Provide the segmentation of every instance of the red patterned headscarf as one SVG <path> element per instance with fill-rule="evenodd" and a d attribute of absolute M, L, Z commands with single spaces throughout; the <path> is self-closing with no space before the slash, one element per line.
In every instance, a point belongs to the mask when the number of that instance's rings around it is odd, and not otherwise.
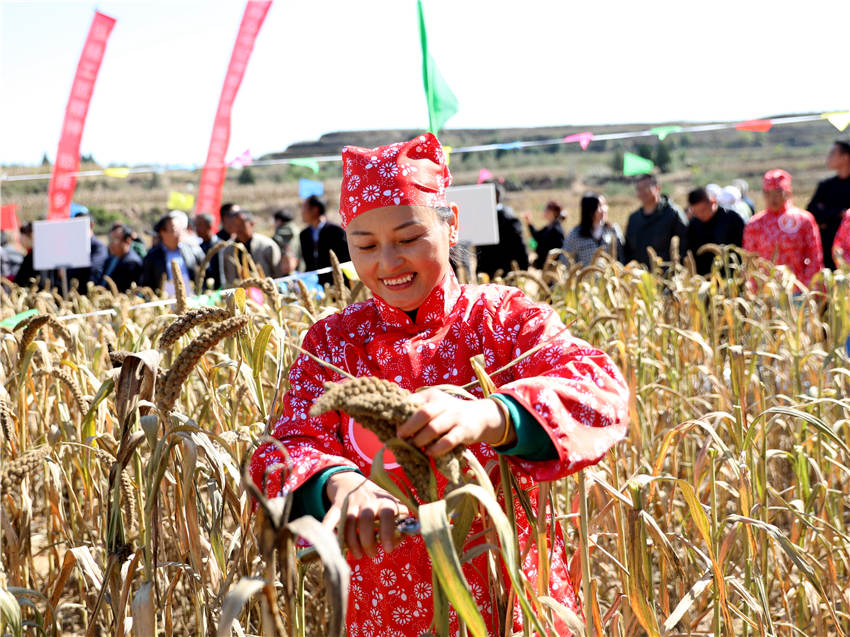
<path fill-rule="evenodd" d="M 431 207 L 448 207 L 445 190 L 452 180 L 440 142 L 432 133 L 425 133 L 409 141 L 368 149 L 348 145 L 342 149 L 342 180 L 340 200 L 340 211 L 343 227 L 347 226 L 352 219 L 366 211 L 381 207 L 403 205 L 417 205 Z"/>
<path fill-rule="evenodd" d="M 766 172 L 763 178 L 763 191 L 782 190 L 789 193 L 792 191 L 791 184 L 792 179 L 790 174 L 784 170 L 780 169 L 774 169 Z"/>

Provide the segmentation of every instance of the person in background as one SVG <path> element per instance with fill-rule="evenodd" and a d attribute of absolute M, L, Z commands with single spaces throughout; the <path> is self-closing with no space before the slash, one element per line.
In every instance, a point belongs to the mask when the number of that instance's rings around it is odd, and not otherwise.
<path fill-rule="evenodd" d="M 13 280 L 16 273 L 20 267 L 23 260 L 24 254 L 17 250 L 12 244 L 9 232 L 4 230 L 0 232 L 0 276 Z"/>
<path fill-rule="evenodd" d="M 281 261 L 280 251 L 276 243 L 269 237 L 255 232 L 255 219 L 254 214 L 246 210 L 240 210 L 236 216 L 236 225 L 235 240 L 243 246 L 263 275 L 269 277 L 277 277 L 283 274 L 280 269 Z M 231 245 L 222 250 L 223 267 L 226 284 L 230 284 L 253 275 L 239 266 L 243 262 L 241 250 Z"/>
<path fill-rule="evenodd" d="M 223 241 L 228 241 L 235 235 L 236 229 L 236 216 L 241 209 L 236 203 L 228 202 L 221 205 L 220 210 L 220 219 L 221 227 L 216 235 Z"/>
<path fill-rule="evenodd" d="M 718 205 L 705 188 L 696 188 L 688 193 L 689 214 L 688 235 L 688 245 L 695 261 L 697 274 L 706 275 L 711 272 L 714 254 L 707 252 L 698 255 L 699 248 L 706 244 L 733 245 L 740 247 L 742 243 L 745 224 L 739 213 Z"/>
<path fill-rule="evenodd" d="M 832 257 L 836 267 L 845 267 L 850 266 L 850 209 L 844 211 L 843 218 L 836 235 L 833 245 Z M 850 344 L 850 339 L 847 343 Z"/>
<path fill-rule="evenodd" d="M 619 225 L 608 223 L 608 205 L 604 196 L 594 193 L 587 193 L 581 198 L 580 209 L 580 223 L 571 229 L 565 239 L 562 249 L 573 257 L 577 263 L 583 267 L 591 264 L 596 251 L 602 248 L 613 257 L 622 260 L 623 244 L 623 236 Z"/>
<path fill-rule="evenodd" d="M 281 272 L 288 274 L 297 270 L 298 264 L 300 260 L 296 243 L 294 240 L 295 236 L 294 217 L 285 210 L 278 210 L 273 215 L 275 230 L 272 238 L 279 247 L 281 254 Z"/>
<path fill-rule="evenodd" d="M 131 240 L 131 249 L 135 251 L 139 256 L 143 260 L 147 253 L 147 246 L 136 231 L 131 229 L 132 233 Z M 121 225 L 120 222 L 116 222 L 110 230 L 114 229 L 117 225 Z"/>
<path fill-rule="evenodd" d="M 195 216 L 195 226 L 196 232 L 200 241 L 200 246 L 205 255 L 214 246 L 222 241 L 218 234 L 212 233 L 212 228 L 214 219 L 212 215 L 208 213 L 200 213 Z M 218 289 L 222 286 L 225 279 L 223 269 L 223 264 L 220 251 L 212 256 L 205 272 L 205 280 L 212 280 L 212 289 Z"/>
<path fill-rule="evenodd" d="M 132 248 L 133 230 L 125 224 L 114 224 L 109 234 L 108 250 L 110 255 L 106 263 L 103 275 L 111 278 L 120 292 L 125 292 L 140 281 L 142 273 L 142 258 Z"/>
<path fill-rule="evenodd" d="M 171 261 L 176 260 L 188 290 L 192 288 L 197 272 L 204 258 L 203 252 L 196 242 L 181 242 L 173 220 L 170 216 L 165 216 L 158 221 L 154 228 L 158 241 L 147 254 L 143 262 L 143 269 L 140 285 L 150 287 L 156 291 L 160 288 L 165 277 L 166 292 L 173 297 L 174 291 L 174 284 L 172 278 Z"/>
<path fill-rule="evenodd" d="M 312 195 L 303 201 L 301 212 L 303 222 L 308 226 L 298 234 L 302 257 L 305 267 L 305 271 L 312 271 L 331 266 L 329 254 L 332 249 L 340 262 L 345 262 L 350 260 L 349 250 L 344 230 L 338 225 L 328 222 L 326 216 L 326 204 L 319 196 Z M 333 281 L 331 272 L 319 275 L 319 283 L 323 285 Z"/>
<path fill-rule="evenodd" d="M 641 203 L 641 207 L 630 215 L 626 230 L 624 250 L 624 263 L 634 260 L 648 267 L 650 263 L 650 257 L 647 249 L 651 247 L 662 261 L 671 261 L 671 244 L 673 237 L 679 237 L 679 254 L 684 255 L 687 250 L 687 219 L 682 211 L 664 195 L 661 194 L 658 181 L 653 175 L 645 174 L 638 178 L 636 185 L 636 194 Z"/>
<path fill-rule="evenodd" d="M 748 205 L 742 199 L 740 190 L 736 187 L 732 185 L 724 186 L 716 198 L 716 203 L 723 208 L 735 212 L 740 216 L 744 223 L 748 221 L 752 214 Z"/>
<path fill-rule="evenodd" d="M 496 208 L 499 237 L 499 244 L 478 246 L 476 251 L 478 272 L 487 274 L 492 279 L 500 269 L 504 273 L 510 272 L 515 266 L 520 270 L 526 270 L 529 266 L 528 250 L 523 235 L 522 223 L 515 215 L 512 209 L 502 203 L 504 192 L 501 184 L 495 183 L 495 189 L 497 206 Z"/>
<path fill-rule="evenodd" d="M 763 192 L 767 209 L 755 215 L 745 227 L 743 237 L 743 249 L 752 252 L 779 265 L 786 265 L 804 285 L 809 286 L 812 276 L 823 268 L 823 255 L 819 230 L 813 214 L 792 206 L 792 182 L 790 174 L 780 169 L 766 171 L 763 180 Z"/>
<path fill-rule="evenodd" d="M 33 242 L 33 226 L 30 221 L 21 225 L 19 229 L 20 240 L 21 246 L 25 252 L 17 271 L 12 279 L 18 286 L 25 287 L 30 286 L 32 281 L 36 280 L 40 287 L 44 287 L 49 285 L 49 280 L 45 277 L 45 273 L 36 271 L 34 267 Z"/>
<path fill-rule="evenodd" d="M 749 209 L 748 220 L 756 211 L 754 201 L 749 196 L 749 186 L 746 180 L 738 178 L 732 181 L 732 185 L 736 187 L 741 194 L 741 200 Z"/>
<path fill-rule="evenodd" d="M 547 224 L 539 229 L 535 229 L 530 222 L 530 215 L 526 213 L 525 218 L 532 236 L 537 243 L 536 258 L 533 264 L 537 269 L 543 269 L 550 250 L 561 249 L 564 243 L 565 236 L 563 231 L 562 222 L 566 215 L 561 206 L 555 201 L 549 201 L 544 209 L 544 218 Z"/>
<path fill-rule="evenodd" d="M 84 217 L 89 218 L 90 265 L 85 267 L 77 268 L 72 268 L 67 270 L 67 278 L 69 285 L 75 278 L 78 282 L 80 292 L 85 293 L 88 281 L 96 285 L 101 285 L 104 268 L 109 255 L 106 245 L 94 235 L 93 224 L 93 220 L 87 210 L 83 209 L 71 214 L 73 218 Z"/>
<path fill-rule="evenodd" d="M 835 175 L 820 182 L 811 200 L 808 205 L 808 209 L 812 214 L 817 222 L 821 235 L 824 265 L 829 268 L 834 268 L 835 264 L 832 257 L 832 249 L 835 236 L 841 223 L 844 211 L 850 208 L 850 141 L 838 140 L 833 145 L 828 155 L 827 162 L 828 168 L 835 171 Z"/>
<path fill-rule="evenodd" d="M 168 214 L 169 217 L 173 219 L 175 229 L 181 242 L 186 241 L 193 241 L 197 243 L 201 242 L 198 240 L 188 216 L 185 212 L 178 210 L 171 210 Z"/>

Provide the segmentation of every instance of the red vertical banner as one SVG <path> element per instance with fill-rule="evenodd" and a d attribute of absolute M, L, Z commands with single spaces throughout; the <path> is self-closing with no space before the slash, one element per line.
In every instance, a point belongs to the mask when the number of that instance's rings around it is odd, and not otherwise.
<path fill-rule="evenodd" d="M 80 143 L 93 89 L 100 67 L 108 38 L 115 23 L 115 19 L 96 11 L 85 44 L 79 60 L 67 105 L 56 157 L 49 186 L 49 197 L 48 220 L 64 219 L 69 217 L 69 207 L 76 184 L 76 173 L 79 169 L 80 159 Z"/>
<path fill-rule="evenodd" d="M 231 109 L 240 85 L 258 33 L 271 5 L 271 0 L 248 0 L 228 67 L 215 117 L 212 135 L 206 160 L 202 172 L 196 208 L 197 213 L 207 212 L 214 218 L 213 229 L 217 228 L 219 220 L 219 211 L 222 189 L 227 169 L 225 157 L 227 152 L 230 136 Z"/>

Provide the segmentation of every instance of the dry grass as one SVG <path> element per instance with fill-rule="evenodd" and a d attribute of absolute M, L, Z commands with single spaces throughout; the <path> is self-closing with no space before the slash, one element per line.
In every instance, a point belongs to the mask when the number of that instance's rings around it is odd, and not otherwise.
<path fill-rule="evenodd" d="M 814 291 L 795 296 L 791 277 L 747 256 L 732 279 L 695 277 L 684 266 L 667 275 L 605 262 L 586 270 L 560 265 L 541 275 L 511 276 L 512 282 L 555 308 L 576 335 L 611 353 L 633 389 L 629 437 L 578 480 L 571 478 L 545 487 L 574 557 L 572 570 L 584 593 L 589 635 L 838 635 L 850 632 L 850 533 L 850 413 L 848 360 L 842 349 L 850 324 L 850 277 L 845 271 L 825 276 Z M 264 434 L 304 332 L 317 317 L 343 305 L 305 308 L 299 298 L 282 296 L 278 303 L 254 304 L 240 289 L 227 301 L 234 316 L 209 327 L 193 323 L 161 352 L 155 349 L 177 318 L 166 306 L 130 311 L 143 300 L 99 290 L 61 302 L 51 293 L 15 288 L 2 297 L 2 319 L 33 306 L 55 316 L 114 308 L 118 314 L 60 321 L 66 335 L 46 323 L 27 332 L 0 331 L 0 419 L 3 425 L 2 454 L 0 610 L 6 633 L 17 633 L 16 612 L 24 633 L 122 635 L 131 617 L 136 634 L 229 634 L 231 617 L 245 633 L 331 634 L 340 621 L 337 600 L 346 580 L 330 544 L 314 529 L 285 522 L 286 501 L 262 502 L 257 516 L 241 483 L 241 467 Z M 328 568 L 295 558 L 294 536 L 309 535 Z M 423 528 L 428 527 L 442 500 L 421 506 Z M 529 597 L 529 611 L 545 621 L 544 601 Z M 509 531 L 498 549 L 510 559 Z"/>

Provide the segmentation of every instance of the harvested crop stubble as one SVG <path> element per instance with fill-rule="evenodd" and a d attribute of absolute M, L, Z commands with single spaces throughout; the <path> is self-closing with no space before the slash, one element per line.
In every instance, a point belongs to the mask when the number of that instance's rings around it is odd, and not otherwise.
<path fill-rule="evenodd" d="M 0 477 L 0 492 L 7 493 L 11 491 L 13 486 L 20 485 L 23 479 L 38 468 L 51 451 L 50 445 L 42 445 L 42 446 L 32 450 L 7 463 Z"/>
<path fill-rule="evenodd" d="M 189 346 L 183 349 L 163 379 L 161 391 L 157 397 L 157 406 L 163 414 L 171 411 L 179 396 L 182 385 L 204 353 L 213 347 L 222 339 L 235 334 L 245 327 L 249 319 L 245 314 L 229 318 L 204 332 L 191 342 Z"/>
<path fill-rule="evenodd" d="M 233 316 L 229 309 L 214 307 L 199 307 L 188 310 L 180 316 L 163 331 L 159 338 L 159 350 L 166 350 L 173 346 L 179 338 L 185 334 L 191 329 L 198 326 L 210 323 L 217 323 Z"/>
<path fill-rule="evenodd" d="M 385 443 L 397 437 L 396 428 L 416 412 L 416 408 L 408 399 L 412 394 L 391 381 L 372 377 L 362 377 L 339 383 L 325 383 L 325 392 L 312 406 L 310 413 L 314 416 L 333 410 L 343 411 L 377 435 L 381 442 Z M 427 456 L 420 451 L 398 445 L 392 445 L 392 452 L 405 471 L 420 497 L 424 500 L 429 492 L 430 474 L 430 463 Z M 435 460 L 436 467 L 455 485 L 461 482 L 461 460 L 463 448 L 457 447 L 451 452 Z"/>

